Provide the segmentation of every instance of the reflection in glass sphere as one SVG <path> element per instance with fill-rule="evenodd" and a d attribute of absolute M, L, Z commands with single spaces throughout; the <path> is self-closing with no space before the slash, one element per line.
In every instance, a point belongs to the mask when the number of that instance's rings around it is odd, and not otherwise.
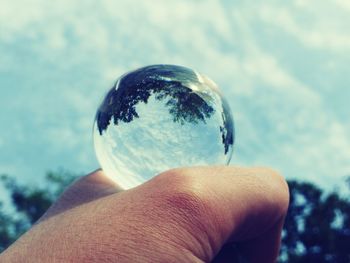
<path fill-rule="evenodd" d="M 124 189 L 132 188 L 148 180 L 159 173 L 177 167 L 219 164 L 228 164 L 231 158 L 234 139 L 234 126 L 232 116 L 228 104 L 221 96 L 216 85 L 208 78 L 190 69 L 184 67 L 171 65 L 152 65 L 128 73 L 119 78 L 116 83 L 107 94 L 97 111 L 94 126 L 94 142 L 96 154 L 104 172 Z"/>

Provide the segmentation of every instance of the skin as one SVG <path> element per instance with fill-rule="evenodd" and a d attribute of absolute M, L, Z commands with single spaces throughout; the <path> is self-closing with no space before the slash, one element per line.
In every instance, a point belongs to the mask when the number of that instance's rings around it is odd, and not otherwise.
<path fill-rule="evenodd" d="M 211 167 L 195 167 L 170 170 L 135 188 L 124 191 L 104 175 L 102 171 L 98 170 L 80 179 L 68 188 L 59 199 L 34 226 L 0 256 L 0 262 L 159 262 L 237 262 L 237 253 L 249 262 L 275 262 L 278 254 L 283 223 L 288 207 L 288 187 L 284 179 L 275 171 L 265 168 Z M 235 249 L 231 247 L 234 243 Z"/>

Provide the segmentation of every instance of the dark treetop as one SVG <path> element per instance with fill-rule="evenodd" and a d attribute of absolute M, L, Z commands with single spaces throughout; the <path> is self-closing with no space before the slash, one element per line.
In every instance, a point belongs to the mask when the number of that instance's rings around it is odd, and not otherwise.
<path fill-rule="evenodd" d="M 172 117 L 174 122 L 178 122 L 182 125 L 187 122 L 194 123 L 202 122 L 206 123 L 206 119 L 211 117 L 215 111 L 214 107 L 190 88 L 188 86 L 189 83 L 200 84 L 195 72 L 189 69 L 180 66 L 166 65 L 153 65 L 136 70 L 121 77 L 107 94 L 104 100 L 98 110 L 96 115 L 97 127 L 101 136 L 110 124 L 113 117 L 113 122 L 116 126 L 121 122 L 129 123 L 140 116 L 136 110 L 136 105 L 141 102 L 147 104 L 151 95 L 154 95 L 155 99 L 164 103 Z M 229 110 L 225 110 L 222 114 L 225 121 L 224 125 L 220 126 L 220 130 L 226 154 L 233 143 L 233 124 L 231 115 Z M 223 106 L 228 109 L 228 104 L 224 101 Z"/>

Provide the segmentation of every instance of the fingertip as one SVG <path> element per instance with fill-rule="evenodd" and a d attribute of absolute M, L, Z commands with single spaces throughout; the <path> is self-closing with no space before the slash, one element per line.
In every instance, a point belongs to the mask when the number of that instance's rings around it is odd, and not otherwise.
<path fill-rule="evenodd" d="M 98 189 L 96 190 L 99 191 L 109 193 L 117 193 L 125 190 L 117 183 L 117 182 L 110 177 L 106 175 L 106 173 L 100 168 L 86 175 L 81 178 L 76 182 L 76 186 L 79 187 L 83 188 L 87 185 L 90 185 L 89 189 L 90 188 Z"/>
<path fill-rule="evenodd" d="M 103 197 L 117 193 L 124 190 L 119 186 L 111 179 L 105 175 L 105 173 L 100 169 L 98 169 L 86 175 L 79 178 L 68 187 L 65 190 L 58 199 L 48 210 L 45 214 L 40 220 L 41 221 L 45 220 L 55 215 L 78 206 L 95 200 Z"/>

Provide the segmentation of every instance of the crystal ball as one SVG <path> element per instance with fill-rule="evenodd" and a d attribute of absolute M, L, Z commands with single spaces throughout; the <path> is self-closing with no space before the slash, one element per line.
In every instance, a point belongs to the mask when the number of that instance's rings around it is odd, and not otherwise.
<path fill-rule="evenodd" d="M 228 104 L 221 94 L 216 84 L 207 77 L 191 69 L 185 67 L 172 65 L 151 65 L 127 73 L 120 77 L 106 95 L 98 109 L 96 114 L 93 131 L 94 144 L 97 158 L 105 174 L 125 190 L 139 185 L 166 170 L 178 167 L 228 164 L 231 159 L 234 141 L 234 125 L 232 115 Z"/>

